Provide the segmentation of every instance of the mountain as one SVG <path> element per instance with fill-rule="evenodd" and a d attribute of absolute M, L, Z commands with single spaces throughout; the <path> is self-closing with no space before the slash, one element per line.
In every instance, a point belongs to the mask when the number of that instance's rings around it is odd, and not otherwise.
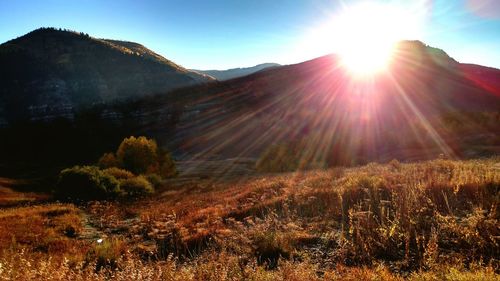
<path fill-rule="evenodd" d="M 307 148 L 301 149 L 315 158 L 333 163 L 354 163 L 395 158 L 408 159 L 419 159 L 435 157 L 440 154 L 452 156 L 483 155 L 500 152 L 500 82 L 500 70 L 475 65 L 461 64 L 450 57 L 442 50 L 430 47 L 419 41 L 403 41 L 397 47 L 393 61 L 387 71 L 371 79 L 361 80 L 353 77 L 342 66 L 338 57 L 330 55 L 302 63 L 273 68 L 198 90 L 188 90 L 190 97 L 184 106 L 175 134 L 177 142 L 172 147 L 182 150 L 188 155 L 231 157 L 259 157 L 270 145 L 301 141 Z"/>
<path fill-rule="evenodd" d="M 76 108 L 92 106 L 98 104 L 137 98 L 158 93 L 163 93 L 178 88 L 214 80 L 210 77 L 189 71 L 139 44 L 130 42 L 92 38 L 86 34 L 49 28 L 42 28 L 0 45 L 0 124 L 18 120 L 53 118 L 60 116 L 71 117 Z"/>
<path fill-rule="evenodd" d="M 275 145 L 299 144 L 301 155 L 311 162 L 346 165 L 388 160 L 395 158 L 404 160 L 432 158 L 442 154 L 452 157 L 475 157 L 500 153 L 500 70 L 476 65 L 462 64 L 450 57 L 442 50 L 430 47 L 418 41 L 404 41 L 399 44 L 392 62 L 387 70 L 369 79 L 357 79 L 344 69 L 336 55 L 329 55 L 301 63 L 270 68 L 242 77 L 220 82 L 216 81 L 178 89 L 169 93 L 143 97 L 133 101 L 98 105 L 77 114 L 73 120 L 35 123 L 7 127 L 0 131 L 0 149 L 5 161 L 12 159 L 29 159 L 32 164 L 35 158 L 44 163 L 61 159 L 94 161 L 103 152 L 117 146 L 123 137 L 131 135 L 145 135 L 157 139 L 159 144 L 171 150 L 178 159 L 202 159 L 246 157 L 256 158 Z"/>
<path fill-rule="evenodd" d="M 242 68 L 236 68 L 225 70 L 192 70 L 196 72 L 205 74 L 215 78 L 220 81 L 228 80 L 248 75 L 268 68 L 273 68 L 281 65 L 274 63 L 264 63 L 252 67 Z"/>

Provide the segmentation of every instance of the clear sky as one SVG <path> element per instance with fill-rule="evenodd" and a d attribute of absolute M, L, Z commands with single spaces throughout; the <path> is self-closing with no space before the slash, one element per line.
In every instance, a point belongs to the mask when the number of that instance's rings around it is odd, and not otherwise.
<path fill-rule="evenodd" d="M 188 68 L 207 69 L 221 69 L 244 66 L 251 66 L 262 62 L 296 63 L 328 53 L 330 46 L 321 40 L 316 42 L 312 33 L 327 23 L 345 7 L 357 1 L 351 0 L 156 0 L 124 0 L 120 1 L 98 0 L 0 0 L 0 42 L 5 42 L 40 27 L 58 27 L 84 32 L 94 37 L 126 40 L 140 43 L 171 60 Z M 450 55 L 461 62 L 474 63 L 500 68 L 500 0 L 382 0 L 373 2 L 392 2 L 402 5 L 412 2 L 413 13 L 418 2 L 418 12 L 422 18 L 419 35 L 409 34 L 407 39 L 419 39 L 432 46 L 444 49 Z M 328 31 L 320 35 L 328 37 Z"/>

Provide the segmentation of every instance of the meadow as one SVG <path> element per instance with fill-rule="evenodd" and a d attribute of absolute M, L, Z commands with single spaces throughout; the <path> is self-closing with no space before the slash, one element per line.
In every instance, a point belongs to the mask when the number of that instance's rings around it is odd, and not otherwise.
<path fill-rule="evenodd" d="M 162 182 L 154 194 L 136 198 L 122 198 L 81 203 L 60 203 L 44 194 L 18 192 L 8 188 L 8 181 L 1 182 L 6 186 L 0 196 L 0 280 L 500 280 L 500 161 L 499 157 L 473 160 L 453 160 L 441 159 L 403 164 L 395 160 L 384 164 L 372 163 L 357 167 L 337 167 L 326 169 L 275 174 L 256 173 L 245 177 L 192 179 L 182 177 Z"/>

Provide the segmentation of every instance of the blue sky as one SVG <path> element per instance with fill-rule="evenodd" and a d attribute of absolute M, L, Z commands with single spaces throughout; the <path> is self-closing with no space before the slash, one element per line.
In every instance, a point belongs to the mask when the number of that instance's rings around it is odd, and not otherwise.
<path fill-rule="evenodd" d="M 315 50 L 301 47 L 321 44 L 321 42 L 308 42 L 309 34 L 316 28 L 327 22 L 344 7 L 360 1 L 336 0 L 213 0 L 125 0 L 121 1 L 101 0 L 0 0 L 0 42 L 5 42 L 39 27 L 59 27 L 85 32 L 95 37 L 126 40 L 140 43 L 173 61 L 188 68 L 209 69 L 221 69 L 243 66 L 249 66 L 265 62 L 296 63 L 325 54 L 330 46 Z M 421 3 L 426 14 L 421 27 L 422 33 L 416 38 L 405 38 L 421 40 L 430 45 L 443 49 L 460 62 L 475 63 L 500 68 L 500 0 L 425 0 L 399 1 L 381 0 L 368 2 Z"/>

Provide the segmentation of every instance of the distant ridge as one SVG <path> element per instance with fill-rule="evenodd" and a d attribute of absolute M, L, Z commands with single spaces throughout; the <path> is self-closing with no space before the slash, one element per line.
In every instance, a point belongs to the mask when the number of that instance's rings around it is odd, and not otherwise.
<path fill-rule="evenodd" d="M 215 78 L 220 81 L 228 80 L 252 74 L 265 69 L 277 67 L 282 65 L 275 63 L 264 63 L 252 67 L 240 68 L 236 68 L 225 70 L 192 70 L 199 73 L 203 73 Z"/>

